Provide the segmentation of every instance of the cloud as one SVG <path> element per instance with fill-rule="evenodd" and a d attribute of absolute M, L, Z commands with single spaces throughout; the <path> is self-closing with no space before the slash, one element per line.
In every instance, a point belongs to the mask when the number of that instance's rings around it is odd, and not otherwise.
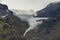
<path fill-rule="evenodd" d="M 1 3 L 2 0 L 0 0 Z"/>

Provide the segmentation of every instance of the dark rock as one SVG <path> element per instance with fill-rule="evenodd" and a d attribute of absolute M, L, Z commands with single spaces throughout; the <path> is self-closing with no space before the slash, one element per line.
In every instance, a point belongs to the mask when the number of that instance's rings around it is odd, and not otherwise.
<path fill-rule="evenodd" d="M 7 5 L 3 4 L 0 3 L 0 9 L 4 10 L 8 10 L 8 9 Z"/>
<path fill-rule="evenodd" d="M 0 34 L 0 38 L 5 38 L 6 36 L 6 34 Z"/>

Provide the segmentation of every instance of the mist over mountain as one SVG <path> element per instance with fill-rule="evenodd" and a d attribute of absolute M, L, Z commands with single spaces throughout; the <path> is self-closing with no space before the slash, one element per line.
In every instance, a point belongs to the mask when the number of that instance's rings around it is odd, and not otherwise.
<path fill-rule="evenodd" d="M 45 22 L 41 25 L 38 25 L 36 28 L 29 32 L 27 34 L 25 38 L 23 37 L 22 36 L 25 31 L 29 26 L 28 22 L 27 21 L 23 21 L 12 13 L 17 13 L 17 14 L 21 13 L 20 16 L 24 15 L 24 16 L 28 18 L 29 17 L 34 15 L 31 15 L 36 13 L 33 11 L 26 11 L 20 10 L 22 11 L 18 10 L 20 11 L 16 10 L 12 10 L 8 9 L 8 6 L 4 4 L 0 4 L 0 17 L 5 15 L 10 14 L 8 16 L 4 18 L 5 19 L 0 18 L 0 39 L 3 40 L 60 40 L 60 2 L 56 3 L 51 3 L 47 5 L 47 7 L 43 9 L 36 12 L 37 14 L 38 15 L 34 17 L 50 17 L 52 18 L 47 21 L 43 21 Z M 23 14 L 22 15 L 22 13 L 23 13 Z M 29 13 L 29 14 L 28 15 L 28 13 Z M 31 13 L 31 14 L 30 15 L 30 13 Z M 54 19 L 55 18 L 57 19 Z M 1 27 L 1 25 L 2 25 L 2 26 Z"/>
<path fill-rule="evenodd" d="M 30 9 L 32 10 L 21 10 L 13 9 L 9 9 L 12 11 L 17 14 L 23 14 L 30 15 L 37 14 L 33 11 L 35 10 Z"/>

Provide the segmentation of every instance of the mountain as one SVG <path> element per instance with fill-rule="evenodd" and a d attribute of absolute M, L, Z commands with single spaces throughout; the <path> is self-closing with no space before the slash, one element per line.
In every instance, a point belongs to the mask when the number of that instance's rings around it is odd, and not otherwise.
<path fill-rule="evenodd" d="M 60 5 L 59 1 L 58 3 L 50 3 L 49 5 L 47 5 L 47 7 L 41 10 L 37 11 L 37 16 L 36 17 L 51 17 L 51 19 L 49 21 L 45 21 L 42 25 L 38 25 L 39 26 L 32 30 L 33 30 L 27 33 L 26 37 L 22 37 L 22 36 L 25 31 L 29 26 L 28 22 L 25 21 L 23 21 L 12 13 L 16 12 L 16 11 L 12 11 L 13 10 L 7 9 L 8 7 L 7 5 L 4 4 L 1 4 L 0 6 L 2 6 L 2 8 L 0 7 L 0 17 L 4 15 L 10 14 L 6 17 L 4 19 L 0 18 L 0 40 L 60 40 L 60 19 L 59 16 L 58 16 L 58 19 L 57 20 L 53 19 L 54 17 L 57 18 L 56 16 L 56 13 L 57 15 L 60 15 L 59 13 L 59 5 Z M 21 14 L 21 16 L 24 15 L 26 17 L 26 15 L 25 14 Z M 51 5 L 54 5 L 54 6 L 51 7 Z M 58 7 L 56 6 L 55 5 L 57 5 L 58 4 Z M 57 7 L 57 9 L 53 9 Z M 58 10 L 58 12 L 54 10 Z M 17 12 L 17 13 L 20 13 L 20 12 Z M 27 13 L 31 11 L 29 11 Z M 54 15 L 52 15 L 53 13 Z M 35 12 L 32 12 L 35 13 Z M 5 8 L 4 7 L 5 6 Z M 5 8 L 7 8 L 5 9 Z M 58 20 L 59 19 L 59 21 Z M 2 5 L 3 5 L 3 6 Z M 50 8 L 51 7 L 51 8 Z M 3 10 L 4 9 L 4 10 Z M 20 10 L 19 10 L 20 11 Z M 22 13 L 22 12 L 21 12 Z M 51 14 L 50 13 L 51 13 Z M 45 15 L 46 14 L 46 15 Z M 30 15 L 29 16 L 30 16 Z"/>
<path fill-rule="evenodd" d="M 44 9 L 37 11 L 37 16 L 40 17 L 54 17 L 59 16 L 60 18 L 60 2 L 53 2 L 55 3 L 51 3 L 47 5 Z"/>
<path fill-rule="evenodd" d="M 45 23 L 46 24 L 42 25 L 45 29 L 45 27 L 49 29 L 55 26 L 56 24 L 60 19 L 60 2 L 55 2 L 48 4 L 46 7 L 41 10 L 40 10 L 36 12 L 37 14 L 36 18 L 37 17 L 50 17 L 49 21 L 45 22 Z M 47 27 L 47 25 L 48 25 L 48 26 Z"/>
<path fill-rule="evenodd" d="M 38 25 L 39 27 L 38 27 L 38 33 L 40 32 L 40 33 L 42 33 L 42 36 L 44 34 L 46 35 L 45 33 L 48 33 L 47 35 L 50 35 L 51 31 L 53 35 L 53 32 L 52 31 L 54 30 L 55 31 L 55 29 L 53 28 L 58 27 L 59 28 L 57 24 L 60 21 L 60 2 L 54 2 L 47 5 L 45 8 L 42 9 L 43 9 L 36 12 L 37 13 L 37 16 L 36 17 L 50 17 L 50 19 L 42 24 L 42 25 Z M 44 39 L 42 38 L 42 40 L 53 40 L 53 39 L 49 39 L 50 37 L 48 38 L 48 36 L 46 36 L 47 37 L 47 39 Z M 54 39 L 54 40 L 59 40 L 60 37 L 57 37 L 57 39 Z M 56 36 L 58 35 L 56 34 Z M 49 30 L 52 30 L 52 31 Z M 57 26 L 56 25 L 57 25 Z M 55 35 L 54 35 L 55 36 Z M 60 36 L 60 35 L 59 35 Z M 52 37 L 52 36 L 51 36 Z M 44 37 L 45 38 L 45 37 Z"/>
<path fill-rule="evenodd" d="M 6 5 L 5 4 L 1 4 L 0 6 L 2 6 L 2 8 L 0 7 L 0 40 L 19 40 L 19 36 L 23 35 L 25 29 L 26 30 L 28 28 L 28 22 L 25 21 L 21 21 L 20 18 L 16 17 L 15 15 L 13 15 L 13 12 L 8 9 L 6 9 L 3 7 L 6 6 L 6 8 L 9 7 Z M 8 16 L 2 19 L 1 16 L 3 16 L 8 14 Z M 4 9 L 3 9 L 4 8 Z M 4 9 L 5 9 L 5 10 Z M 8 38 L 7 38 L 8 37 Z M 16 38 L 17 37 L 17 38 Z"/>

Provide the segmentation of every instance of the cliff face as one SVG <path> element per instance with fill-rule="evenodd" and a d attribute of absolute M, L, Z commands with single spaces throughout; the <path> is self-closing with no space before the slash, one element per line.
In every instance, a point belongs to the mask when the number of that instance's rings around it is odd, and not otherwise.
<path fill-rule="evenodd" d="M 29 26 L 28 22 L 20 20 L 19 18 L 13 15 L 13 12 L 8 9 L 5 10 L 2 10 L 2 8 L 0 9 L 0 17 L 4 15 L 9 14 L 10 15 L 4 18 L 4 19 L 0 18 L 0 40 L 60 40 L 60 18 L 58 18 L 57 20 L 49 20 L 49 21 L 45 21 L 42 25 L 38 25 L 39 26 L 34 29 L 33 30 L 27 33 L 26 37 L 22 37 L 23 34 L 25 31 Z M 37 17 L 40 17 L 40 12 L 42 17 L 42 14 L 44 14 L 44 13 L 48 12 L 48 13 L 52 13 L 50 10 L 53 10 L 53 9 L 49 9 L 47 7 L 49 7 L 49 5 L 52 5 L 50 4 L 45 8 L 44 10 L 40 11 L 37 12 L 38 15 Z M 48 9 L 49 11 L 45 11 L 46 10 Z M 9 12 L 6 11 L 6 10 L 9 10 Z M 55 13 L 55 11 L 52 12 Z M 3 6 L 2 7 L 5 8 Z M 57 14 L 58 12 L 56 12 Z M 3 4 L 0 4 L 3 5 Z M 42 11 L 45 11 L 45 12 Z M 58 20 L 59 19 L 59 21 Z M 57 5 L 57 4 L 56 4 Z M 60 4 L 59 4 L 60 5 Z M 5 6 L 6 6 L 6 5 Z M 55 6 L 54 7 L 55 7 Z M 57 6 L 56 7 L 57 7 Z M 57 18 L 57 17 L 56 17 Z"/>

